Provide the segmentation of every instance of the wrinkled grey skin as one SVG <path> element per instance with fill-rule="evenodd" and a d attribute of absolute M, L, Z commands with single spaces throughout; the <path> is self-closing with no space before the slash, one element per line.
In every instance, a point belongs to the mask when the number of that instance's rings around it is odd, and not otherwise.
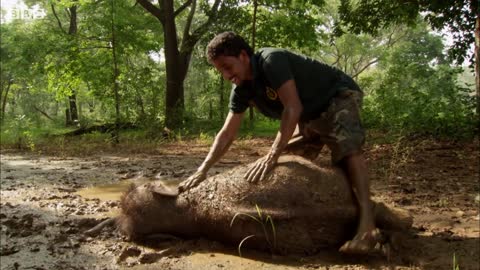
<path fill-rule="evenodd" d="M 306 160 L 297 156 L 283 156 L 276 167 L 266 180 L 256 184 L 249 183 L 243 177 L 249 166 L 240 166 L 226 172 L 207 179 L 194 188 L 179 194 L 174 190 L 167 188 L 160 182 L 154 182 L 130 189 L 121 200 L 122 213 L 115 221 L 120 231 L 134 240 L 156 234 L 171 235 L 179 237 L 204 237 L 236 245 L 249 236 L 242 246 L 284 253 L 312 253 L 327 247 L 337 247 L 353 236 L 355 232 L 357 217 L 357 208 L 347 181 L 341 172 L 331 169 L 321 168 Z M 412 225 L 412 218 L 400 211 L 394 211 L 379 203 L 374 203 L 377 227 L 387 230 L 406 230 Z"/>

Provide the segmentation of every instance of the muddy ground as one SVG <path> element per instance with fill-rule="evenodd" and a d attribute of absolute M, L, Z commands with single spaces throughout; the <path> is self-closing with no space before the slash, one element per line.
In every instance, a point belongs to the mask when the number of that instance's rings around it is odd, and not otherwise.
<path fill-rule="evenodd" d="M 414 218 L 414 227 L 409 234 L 404 248 L 399 252 L 393 252 L 390 258 L 342 255 L 334 250 L 325 250 L 314 256 L 285 256 L 242 250 L 243 257 L 238 256 L 237 247 L 229 246 L 203 239 L 153 240 L 140 244 L 128 242 L 112 229 L 106 229 L 97 237 L 84 236 L 83 232 L 118 211 L 118 198 L 130 183 L 141 183 L 153 180 L 162 180 L 171 185 L 175 185 L 195 171 L 208 151 L 209 144 L 190 141 L 163 145 L 143 151 L 125 146 L 118 148 L 90 148 L 86 151 L 58 149 L 51 146 L 34 153 L 3 149 L 1 153 L 0 242 L 0 269 L 222 269 L 453 269 L 454 256 L 461 270 L 480 269 L 479 160 L 478 141 L 468 142 L 437 141 L 415 139 L 386 144 L 372 143 L 365 148 L 372 180 L 372 190 L 374 198 L 410 211 Z M 220 163 L 211 170 L 211 174 L 221 172 L 239 164 L 256 160 L 268 151 L 272 139 L 252 139 L 238 142 Z M 318 160 L 321 165 L 329 166 L 328 150 L 324 150 Z"/>

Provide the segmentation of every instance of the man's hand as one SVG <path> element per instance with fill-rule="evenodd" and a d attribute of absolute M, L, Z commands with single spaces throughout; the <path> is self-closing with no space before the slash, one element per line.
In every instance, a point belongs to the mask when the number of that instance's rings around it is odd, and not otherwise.
<path fill-rule="evenodd" d="M 206 173 L 202 171 L 198 171 L 192 175 L 188 178 L 182 182 L 180 184 L 178 188 L 179 192 L 183 192 L 196 186 L 204 180 L 206 179 Z"/>
<path fill-rule="evenodd" d="M 252 167 L 248 170 L 244 177 L 250 182 L 254 183 L 255 182 L 259 181 L 263 181 L 268 173 L 273 169 L 277 162 L 278 158 L 271 154 L 269 154 L 265 156 L 256 161 Z"/>

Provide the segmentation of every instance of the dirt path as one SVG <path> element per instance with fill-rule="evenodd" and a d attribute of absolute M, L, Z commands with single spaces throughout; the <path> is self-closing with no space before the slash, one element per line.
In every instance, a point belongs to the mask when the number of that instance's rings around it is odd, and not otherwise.
<path fill-rule="evenodd" d="M 333 250 L 326 250 L 315 256 L 307 257 L 284 257 L 250 251 L 242 251 L 244 258 L 238 257 L 236 248 L 203 239 L 154 241 L 141 245 L 128 242 L 111 229 L 104 230 L 98 237 L 87 237 L 81 233 L 118 211 L 118 197 L 130 184 L 158 180 L 174 185 L 192 173 L 202 161 L 208 149 L 208 144 L 179 144 L 165 145 L 154 154 L 135 154 L 115 151 L 87 156 L 34 154 L 3 151 L 1 155 L 0 224 L 0 263 L 1 269 L 241 269 L 405 269 L 452 269 L 454 253 L 461 269 L 480 269 L 479 162 L 479 150 L 477 144 L 429 141 L 368 146 L 366 152 L 372 177 L 372 190 L 376 199 L 408 209 L 414 217 L 414 228 L 411 239 L 406 242 L 407 248 L 389 260 L 375 257 L 347 257 Z M 257 139 L 238 143 L 210 173 L 218 173 L 244 162 L 253 161 L 268 151 L 270 141 Z M 326 150 L 318 161 L 322 164 L 328 165 L 328 154 Z"/>

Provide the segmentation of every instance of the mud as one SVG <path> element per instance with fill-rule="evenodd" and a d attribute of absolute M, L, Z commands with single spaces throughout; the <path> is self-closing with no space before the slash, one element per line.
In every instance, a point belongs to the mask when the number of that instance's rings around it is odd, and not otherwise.
<path fill-rule="evenodd" d="M 247 269 L 452 269 L 454 255 L 461 269 L 479 269 L 480 240 L 478 142 L 468 143 L 433 141 L 412 141 L 401 145 L 379 144 L 367 146 L 366 153 L 370 169 L 374 199 L 408 210 L 413 215 L 414 221 L 410 234 L 404 245 L 389 258 L 344 256 L 333 249 L 323 250 L 311 256 L 302 255 L 284 256 L 242 248 L 242 257 L 238 256 L 238 247 L 200 238 L 188 239 L 150 239 L 140 244 L 129 242 L 120 234 L 110 228 L 104 228 L 97 237 L 84 236 L 83 232 L 119 211 L 119 196 L 130 183 L 144 183 L 144 181 L 161 180 L 174 185 L 194 171 L 201 162 L 208 150 L 208 145 L 199 144 L 191 145 L 179 144 L 165 145 L 155 153 L 148 154 L 128 153 L 128 148 L 123 148 L 122 152 L 105 150 L 96 154 L 83 155 L 64 153 L 60 155 L 46 152 L 39 154 L 1 151 L 0 204 L 0 269 Z M 268 151 L 268 141 L 253 140 L 233 147 L 234 154 L 229 153 L 211 173 L 220 174 L 242 163 L 252 162 Z M 317 162 L 328 165 L 328 153 L 324 152 Z"/>

